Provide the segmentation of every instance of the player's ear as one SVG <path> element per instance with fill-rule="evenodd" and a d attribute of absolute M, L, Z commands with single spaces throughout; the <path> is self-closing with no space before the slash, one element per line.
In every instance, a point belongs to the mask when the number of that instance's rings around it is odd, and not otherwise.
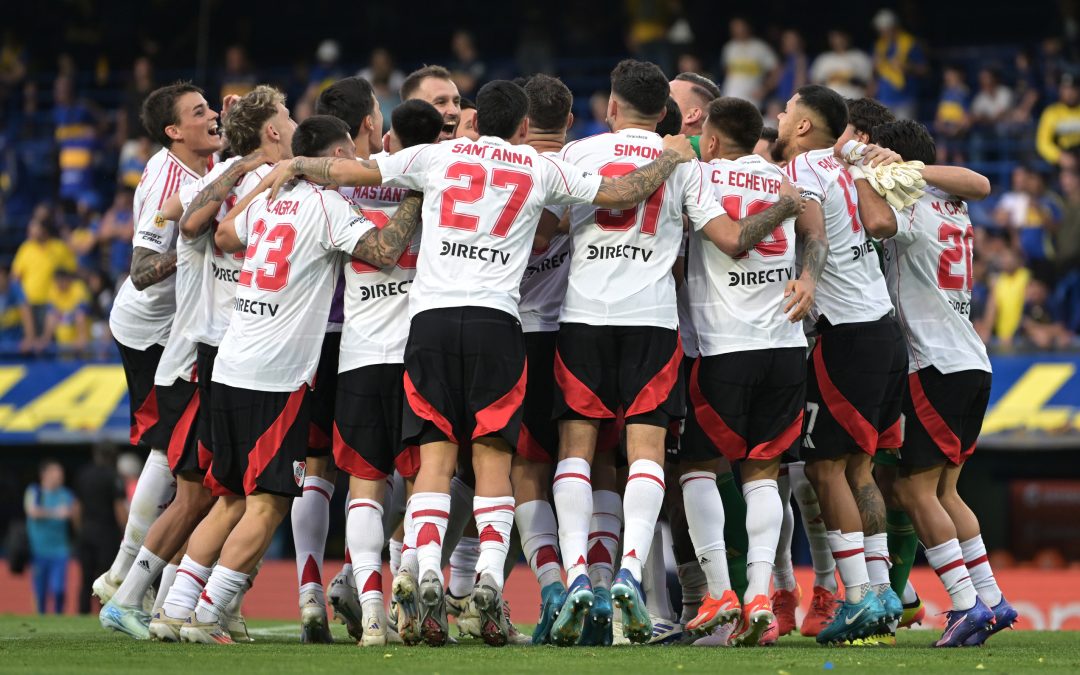
<path fill-rule="evenodd" d="M 280 134 L 273 124 L 273 123 L 268 121 L 264 130 L 265 137 L 274 142 L 278 142 L 281 138 Z"/>
<path fill-rule="evenodd" d="M 572 128 L 572 127 L 574 123 L 574 116 L 572 112 L 569 112 L 566 124 L 566 128 L 568 129 Z"/>
<path fill-rule="evenodd" d="M 364 118 L 362 123 L 363 127 L 371 132 L 375 132 L 373 115 L 369 115 Z"/>
<path fill-rule="evenodd" d="M 660 115 L 657 120 L 657 124 L 658 124 L 665 119 L 667 112 L 666 106 L 663 110 L 662 108 Z"/>
<path fill-rule="evenodd" d="M 166 135 L 174 142 L 183 141 L 183 134 L 178 125 L 174 124 L 172 125 L 168 125 L 164 130 Z"/>
<path fill-rule="evenodd" d="M 607 113 L 607 119 L 614 119 L 618 112 L 618 103 L 613 94 L 609 98 Z"/>
<path fill-rule="evenodd" d="M 854 135 L 855 139 L 862 143 L 870 143 L 870 138 L 869 134 L 861 131 L 856 131 Z"/>
<path fill-rule="evenodd" d="M 518 133 L 523 140 L 527 136 L 529 128 L 529 119 L 527 116 L 522 119 L 521 125 L 520 123 Z"/>

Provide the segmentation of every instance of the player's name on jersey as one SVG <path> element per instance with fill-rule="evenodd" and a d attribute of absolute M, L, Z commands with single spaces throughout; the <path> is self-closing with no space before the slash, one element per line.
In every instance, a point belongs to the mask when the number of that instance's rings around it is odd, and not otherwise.
<path fill-rule="evenodd" d="M 768 178 L 755 174 L 739 171 L 714 169 L 710 177 L 711 183 L 720 184 L 772 194 L 779 194 L 781 182 L 778 178 Z"/>
<path fill-rule="evenodd" d="M 862 257 L 870 254 L 874 252 L 874 247 L 872 241 L 867 241 L 858 245 L 854 245 L 849 247 L 852 253 L 853 260 L 858 260 Z"/>
<path fill-rule="evenodd" d="M 412 279 L 402 280 L 402 281 L 383 283 L 379 283 L 368 286 L 362 286 L 358 287 L 360 302 L 404 295 L 408 294 L 409 288 L 413 281 Z"/>
<path fill-rule="evenodd" d="M 409 192 L 406 188 L 383 186 L 360 186 L 346 189 L 346 196 L 354 201 L 395 202 L 401 202 Z"/>
<path fill-rule="evenodd" d="M 609 245 L 605 246 L 589 245 L 586 250 L 586 260 L 602 260 L 623 258 L 648 262 L 654 252 L 654 250 L 630 245 Z"/>
<path fill-rule="evenodd" d="M 546 272 L 560 267 L 567 264 L 570 255 L 570 251 L 564 251 L 559 254 L 549 258 L 545 258 L 533 264 L 528 265 L 522 279 L 530 279 L 533 275 Z"/>
<path fill-rule="evenodd" d="M 510 253 L 498 249 L 441 240 L 440 256 L 450 256 L 487 262 L 493 262 L 506 266 L 510 261 Z"/>
<path fill-rule="evenodd" d="M 968 209 L 966 203 L 959 200 L 955 201 L 943 200 L 934 200 L 931 205 L 935 211 L 948 215 L 968 215 Z"/>
<path fill-rule="evenodd" d="M 216 280 L 236 283 L 239 277 L 240 270 L 221 267 L 215 263 L 211 262 L 214 277 Z"/>
<path fill-rule="evenodd" d="M 268 204 L 266 208 L 267 212 L 279 215 L 297 215 L 301 202 L 296 200 L 290 200 L 280 199 Z"/>
<path fill-rule="evenodd" d="M 280 306 L 276 303 L 270 303 L 266 302 L 249 300 L 237 297 L 234 304 L 235 311 L 258 316 L 268 316 L 275 318 Z"/>
<path fill-rule="evenodd" d="M 628 144 L 616 144 L 614 148 L 614 153 L 616 157 L 637 157 L 645 159 L 652 160 L 659 158 L 662 153 L 662 149 L 647 146 L 643 146 Z"/>
<path fill-rule="evenodd" d="M 452 153 L 474 156 L 495 161 L 502 161 L 532 167 L 533 163 L 532 158 L 526 153 L 517 152 L 507 148 L 487 146 L 476 143 L 458 143 L 451 149 Z"/>
<path fill-rule="evenodd" d="M 729 278 L 728 287 L 738 286 L 755 285 L 791 281 L 794 277 L 794 267 L 785 267 L 783 268 L 775 268 L 757 271 L 737 272 L 732 271 L 728 272 Z"/>

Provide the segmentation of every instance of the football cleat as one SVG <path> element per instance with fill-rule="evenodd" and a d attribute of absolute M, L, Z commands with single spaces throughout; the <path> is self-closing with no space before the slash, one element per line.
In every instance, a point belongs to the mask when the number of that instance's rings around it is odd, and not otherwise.
<path fill-rule="evenodd" d="M 140 607 L 118 605 L 111 600 L 102 607 L 99 613 L 99 620 L 102 627 L 108 629 L 123 633 L 137 639 L 143 640 L 151 638 L 148 627 L 151 616 Z"/>
<path fill-rule="evenodd" d="M 831 623 L 836 610 L 839 598 L 837 594 L 819 586 L 814 586 L 813 594 L 809 611 L 804 618 L 800 628 L 800 635 L 807 637 L 815 637 L 827 626 Z"/>
<path fill-rule="evenodd" d="M 373 601 L 368 603 L 363 614 L 361 634 L 358 644 L 363 647 L 384 646 L 390 643 L 390 632 L 387 625 L 386 614 L 381 601 Z"/>
<path fill-rule="evenodd" d="M 743 608 L 741 621 L 738 629 L 729 641 L 732 646 L 758 646 L 763 636 L 776 619 L 768 597 L 761 594 L 756 596 Z"/>
<path fill-rule="evenodd" d="M 392 596 L 391 607 L 394 612 L 394 617 L 391 623 L 400 636 L 405 645 L 415 645 L 421 642 L 418 614 L 418 597 L 415 579 L 407 571 L 399 570 L 392 583 Z"/>
<path fill-rule="evenodd" d="M 577 643 L 581 646 L 610 646 L 612 637 L 611 626 L 613 612 L 611 596 L 611 592 L 606 587 L 594 588 L 594 600 L 587 616 L 584 620 L 581 635 Z"/>
<path fill-rule="evenodd" d="M 685 635 L 685 630 L 681 623 L 669 621 L 661 617 L 650 615 L 650 620 L 652 624 L 652 632 L 648 644 L 661 646 L 681 643 Z"/>
<path fill-rule="evenodd" d="M 428 571 L 423 576 L 419 584 L 416 604 L 418 609 L 417 617 L 420 635 L 429 646 L 442 646 L 446 644 L 449 636 L 445 598 L 442 582 L 435 571 Z"/>
<path fill-rule="evenodd" d="M 900 621 L 904 613 L 904 608 L 898 595 L 894 592 L 890 586 L 884 585 L 877 593 L 883 607 L 885 614 L 884 623 L 890 623 Z"/>
<path fill-rule="evenodd" d="M 718 625 L 710 635 L 695 640 L 692 644 L 696 647 L 727 647 L 731 646 L 731 639 L 735 631 L 739 626 L 738 622 Z"/>
<path fill-rule="evenodd" d="M 107 571 L 94 580 L 92 587 L 92 595 L 98 598 L 103 606 L 109 602 L 118 589 L 122 581 L 113 579 L 110 571 Z"/>
<path fill-rule="evenodd" d="M 613 603 L 622 610 L 622 617 L 623 633 L 631 642 L 641 644 L 648 642 L 652 634 L 651 620 L 646 605 L 646 598 L 639 581 L 625 568 L 621 568 L 612 582 L 611 593 Z"/>
<path fill-rule="evenodd" d="M 801 602 L 802 595 L 801 588 L 797 585 L 793 591 L 780 589 L 774 591 L 771 597 L 772 607 L 777 620 L 778 636 L 784 636 L 793 632 L 796 628 L 796 612 Z"/>
<path fill-rule="evenodd" d="M 333 610 L 334 619 L 346 626 L 349 635 L 356 640 L 362 640 L 365 635 L 365 626 L 363 622 L 362 611 L 354 581 L 351 576 L 342 571 L 335 576 L 330 584 L 327 596 Z"/>
<path fill-rule="evenodd" d="M 621 646 L 630 645 L 631 643 L 628 638 L 624 635 L 623 630 L 622 620 L 621 616 L 616 615 L 613 619 L 611 626 L 612 628 L 612 646 Z"/>
<path fill-rule="evenodd" d="M 188 643 L 217 644 L 235 644 L 228 632 L 223 629 L 219 622 L 197 622 L 193 613 L 180 628 L 180 641 Z"/>
<path fill-rule="evenodd" d="M 707 634 L 712 632 L 718 625 L 738 622 L 741 616 L 741 605 L 736 594 L 733 590 L 727 589 L 718 600 L 707 593 L 703 600 L 696 616 L 686 624 L 686 629 L 697 634 Z"/>
<path fill-rule="evenodd" d="M 980 644 L 979 633 L 987 633 L 991 631 L 995 614 L 978 597 L 974 606 L 967 610 L 950 610 L 946 612 L 947 619 L 945 629 L 941 637 L 934 643 L 934 647 L 957 647 L 967 645 L 968 641 L 972 640 L 974 644 Z"/>
<path fill-rule="evenodd" d="M 320 601 L 319 597 L 312 591 L 302 593 L 300 598 L 301 616 L 301 644 L 329 644 L 333 642 L 329 627 L 329 623 L 325 603 Z"/>
<path fill-rule="evenodd" d="M 148 631 L 151 638 L 166 642 L 180 642 L 180 628 L 184 625 L 186 620 L 172 618 L 159 611 L 153 615 L 148 626 Z"/>
<path fill-rule="evenodd" d="M 541 589 L 541 605 L 540 618 L 534 630 L 532 637 L 532 644 L 547 644 L 551 642 L 550 634 L 551 628 L 559 611 L 565 602 L 566 594 L 566 589 L 560 580 L 547 585 Z"/>
<path fill-rule="evenodd" d="M 859 603 L 844 602 L 840 605 L 833 619 L 816 637 L 817 641 L 821 644 L 840 643 L 857 640 L 868 636 L 876 632 L 878 626 L 885 616 L 885 611 L 877 594 L 867 587 L 864 597 Z"/>
<path fill-rule="evenodd" d="M 481 626 L 479 613 L 471 600 L 471 596 L 458 597 L 446 592 L 445 596 L 447 615 L 455 618 L 455 622 L 458 628 L 459 637 L 481 637 Z"/>
<path fill-rule="evenodd" d="M 778 620 L 774 619 L 762 634 L 758 643 L 761 646 L 775 646 L 778 642 L 780 636 L 779 629 L 779 624 Z"/>
<path fill-rule="evenodd" d="M 481 637 L 488 646 L 499 647 L 505 646 L 508 640 L 508 629 L 502 601 L 502 594 L 495 581 L 489 573 L 483 573 L 474 587 L 472 598 L 472 603 L 478 612 L 481 629 Z"/>
<path fill-rule="evenodd" d="M 994 620 L 988 630 L 976 632 L 964 642 L 964 646 L 976 646 L 980 645 L 993 635 L 1001 630 L 1012 627 L 1018 619 L 1018 612 L 1002 596 L 1001 601 L 991 609 L 994 616 Z"/>
<path fill-rule="evenodd" d="M 235 643 L 251 643 L 255 641 L 250 635 L 247 627 L 245 618 L 239 613 L 225 615 L 225 628 Z"/>
<path fill-rule="evenodd" d="M 508 602 L 503 601 L 503 613 L 505 622 L 507 629 L 507 643 L 513 645 L 529 645 L 533 643 L 531 637 L 520 632 L 514 624 L 511 619 L 510 607 Z"/>
<path fill-rule="evenodd" d="M 563 605 L 557 614 L 550 631 L 550 638 L 553 643 L 560 646 L 570 646 L 576 644 L 582 633 L 584 619 L 589 613 L 594 602 L 594 595 L 589 578 L 584 574 L 580 574 L 572 583 L 567 591 Z"/>
<path fill-rule="evenodd" d="M 903 611 L 898 628 L 909 628 L 916 624 L 921 625 L 926 615 L 926 610 L 921 598 L 916 598 L 915 602 L 903 605 Z"/>

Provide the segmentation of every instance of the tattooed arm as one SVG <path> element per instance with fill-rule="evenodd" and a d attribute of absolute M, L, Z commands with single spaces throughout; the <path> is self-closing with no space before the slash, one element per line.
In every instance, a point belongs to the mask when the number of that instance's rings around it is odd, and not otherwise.
<path fill-rule="evenodd" d="M 184 212 L 178 224 L 181 234 L 187 239 L 194 239 L 208 230 L 223 201 L 245 174 L 263 163 L 261 151 L 257 150 L 242 159 L 234 163 L 214 181 L 204 187 L 195 197 Z"/>
<path fill-rule="evenodd" d="M 785 297 L 788 301 L 784 308 L 792 323 L 801 321 L 813 307 L 817 283 L 824 269 L 828 251 L 828 243 L 825 233 L 823 213 L 820 204 L 814 200 L 806 200 L 805 211 L 796 219 L 795 226 L 796 235 L 803 243 L 802 273 L 799 279 L 788 282 L 785 291 Z"/>
<path fill-rule="evenodd" d="M 394 265 L 411 243 L 417 228 L 420 224 L 423 194 L 415 191 L 410 191 L 386 225 L 381 228 L 373 228 L 363 235 L 353 249 L 352 256 L 380 267 L 388 267 Z"/>
<path fill-rule="evenodd" d="M 873 189 L 867 180 L 859 178 L 854 181 L 858 197 L 858 212 L 860 220 L 868 233 L 875 238 L 880 239 L 890 238 L 896 234 L 898 226 L 895 213 L 887 201 Z"/>
<path fill-rule="evenodd" d="M 299 176 L 303 176 L 311 181 L 322 185 L 357 186 L 380 185 L 382 181 L 382 175 L 377 162 L 373 160 L 362 160 L 328 157 L 297 157 L 290 160 L 279 162 L 271 173 L 267 175 L 256 188 L 257 193 L 270 188 L 270 201 L 274 200 L 283 185 Z"/>
<path fill-rule="evenodd" d="M 593 202 L 597 206 L 610 209 L 629 209 L 642 202 L 660 187 L 680 163 L 687 161 L 683 155 L 668 148 L 656 160 L 628 174 L 618 178 L 605 177 Z"/>
<path fill-rule="evenodd" d="M 734 219 L 725 214 L 712 219 L 702 228 L 705 236 L 726 254 L 734 257 L 747 251 L 761 241 L 786 220 L 799 215 L 805 203 L 785 178 L 781 184 L 780 199 L 774 204 L 764 211 L 738 219 Z"/>
<path fill-rule="evenodd" d="M 255 198 L 266 193 L 256 188 L 243 197 L 228 213 L 220 223 L 214 234 L 214 244 L 225 253 L 235 253 L 246 249 L 246 241 L 239 238 L 235 228 L 235 219 L 244 212 Z"/>
<path fill-rule="evenodd" d="M 160 253 L 147 248 L 136 246 L 133 251 L 130 273 L 130 277 L 135 288 L 141 291 L 171 276 L 176 271 L 176 249 Z"/>

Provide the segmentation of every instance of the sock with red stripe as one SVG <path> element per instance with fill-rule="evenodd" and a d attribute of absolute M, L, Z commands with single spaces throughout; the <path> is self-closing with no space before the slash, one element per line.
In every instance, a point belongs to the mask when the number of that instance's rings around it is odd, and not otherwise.
<path fill-rule="evenodd" d="M 953 610 L 964 611 L 973 608 L 978 596 L 965 563 L 961 546 L 957 539 L 954 538 L 936 546 L 926 548 L 925 552 L 927 561 L 938 575 L 951 598 Z"/>
<path fill-rule="evenodd" d="M 979 596 L 988 607 L 995 607 L 1002 600 L 1002 593 L 997 583 L 988 560 L 986 549 L 980 534 L 972 538 L 960 543 L 964 561 L 974 586 Z"/>
<path fill-rule="evenodd" d="M 515 500 L 511 495 L 501 497 L 473 497 L 473 511 L 479 536 L 479 555 L 475 564 L 476 579 L 485 574 L 490 575 L 501 591 L 504 583 L 504 567 L 509 549 L 511 532 L 514 523 L 515 509 Z"/>
<path fill-rule="evenodd" d="M 587 543 L 593 509 L 593 493 L 591 485 L 591 467 L 588 461 L 581 458 L 567 458 L 558 462 L 555 473 L 553 485 L 553 497 L 558 523 L 558 532 L 564 567 L 567 571 L 567 582 L 571 583 L 581 575 L 588 573 L 587 558 Z"/>
<path fill-rule="evenodd" d="M 196 605 L 200 594 L 204 587 L 211 573 L 211 567 L 201 565 L 185 555 L 182 560 L 173 583 L 163 604 L 162 610 L 167 617 L 182 620 L 187 618 Z"/>
<path fill-rule="evenodd" d="M 403 571 L 409 574 L 415 579 L 419 579 L 419 568 L 416 550 L 416 529 L 412 517 L 410 509 L 411 505 L 411 497 L 406 504 L 406 511 L 403 523 L 403 536 L 399 566 L 399 572 Z"/>
<path fill-rule="evenodd" d="M 116 604 L 127 607 L 136 606 L 142 609 L 142 598 L 166 565 L 166 561 L 160 558 L 144 546 L 139 551 L 134 563 L 131 567 L 123 582 L 113 596 L 112 601 Z"/>
<path fill-rule="evenodd" d="M 743 483 L 743 495 L 746 502 L 746 528 L 748 537 L 747 564 L 747 587 L 743 601 L 748 602 L 759 595 L 768 595 L 783 516 L 783 509 L 778 492 L 777 481 L 769 479 L 762 479 Z"/>
<path fill-rule="evenodd" d="M 842 533 L 840 530 L 828 531 L 828 541 L 841 579 L 845 587 L 845 597 L 849 603 L 860 603 L 870 582 L 866 564 L 863 532 Z"/>
<path fill-rule="evenodd" d="M 449 558 L 450 576 L 447 586 L 450 594 L 458 598 L 470 596 L 475 586 L 477 562 L 480 556 L 481 542 L 479 538 L 462 536 L 458 541 Z"/>
<path fill-rule="evenodd" d="M 709 594 L 718 600 L 731 586 L 724 535 L 725 515 L 722 501 L 716 483 L 716 473 L 703 471 L 685 473 L 680 480 L 686 517 L 698 564 L 705 577 Z"/>
<path fill-rule="evenodd" d="M 391 538 L 388 543 L 389 555 L 389 565 L 391 576 L 397 576 L 401 565 L 403 542 L 396 539 Z"/>
<path fill-rule="evenodd" d="M 434 572 L 441 583 L 445 583 L 442 571 L 442 549 L 449 517 L 450 497 L 448 493 L 425 492 L 414 494 L 409 503 L 407 518 L 411 516 L 415 540 L 415 552 L 418 568 L 418 578 L 422 578 L 427 572 Z M 403 566 L 407 562 L 403 554 Z"/>
<path fill-rule="evenodd" d="M 886 532 L 872 535 L 864 536 L 865 557 L 869 579 L 872 586 L 879 587 L 890 584 L 889 570 L 890 566 L 890 559 Z"/>
<path fill-rule="evenodd" d="M 305 476 L 302 496 L 292 502 L 291 520 L 296 557 L 299 590 L 300 594 L 314 593 L 318 603 L 326 604 L 322 579 L 324 553 L 329 526 L 329 504 L 334 492 L 334 483 L 317 476 Z"/>
<path fill-rule="evenodd" d="M 791 496 L 791 486 L 786 467 L 782 467 L 778 480 L 778 490 L 783 508 L 783 517 L 773 570 L 773 585 L 776 590 L 794 591 L 796 587 L 791 552 L 792 541 L 794 528 L 794 513 L 790 502 Z"/>
<path fill-rule="evenodd" d="M 368 499 L 354 499 L 349 502 L 346 526 L 347 554 L 351 559 L 351 571 L 361 603 L 371 600 L 382 602 L 382 558 L 383 534 L 382 523 L 383 507 L 378 502 Z"/>
<path fill-rule="evenodd" d="M 835 572 L 836 567 L 829 542 L 827 529 L 821 517 L 821 510 L 816 493 L 805 475 L 805 463 L 799 462 L 788 465 L 789 478 L 792 488 L 792 494 L 800 508 L 801 517 L 808 540 L 815 577 L 814 586 L 824 588 L 834 594 L 838 589 Z"/>
<path fill-rule="evenodd" d="M 630 464 L 623 502 L 624 519 L 623 554 L 620 567 L 628 570 L 639 582 L 641 578 L 642 564 L 648 558 L 651 547 L 653 532 L 662 505 L 665 489 L 663 467 L 652 460 L 638 460 Z"/>
<path fill-rule="evenodd" d="M 614 491 L 598 490 L 593 492 L 593 509 L 587 544 L 587 552 L 588 574 L 594 587 L 610 588 L 614 572 L 614 559 L 618 553 L 620 535 L 622 528 L 622 517 L 623 507 L 620 495 Z"/>
<path fill-rule="evenodd" d="M 546 500 L 533 500 L 516 506 L 515 521 L 520 535 L 523 552 L 541 588 L 557 582 L 561 581 L 561 568 L 558 550 L 558 527 L 551 504 Z"/>
<path fill-rule="evenodd" d="M 175 494 L 176 482 L 171 472 L 166 453 L 160 450 L 152 450 L 149 454 L 140 474 L 130 505 L 122 542 L 109 571 L 110 578 L 118 585 L 123 581 L 139 553 L 149 528 L 172 500 Z"/>
<path fill-rule="evenodd" d="M 225 615 L 225 610 L 236 595 L 247 587 L 249 575 L 226 568 L 219 564 L 215 567 L 200 596 L 195 609 L 195 617 L 197 621 L 206 623 L 220 621 Z"/>

